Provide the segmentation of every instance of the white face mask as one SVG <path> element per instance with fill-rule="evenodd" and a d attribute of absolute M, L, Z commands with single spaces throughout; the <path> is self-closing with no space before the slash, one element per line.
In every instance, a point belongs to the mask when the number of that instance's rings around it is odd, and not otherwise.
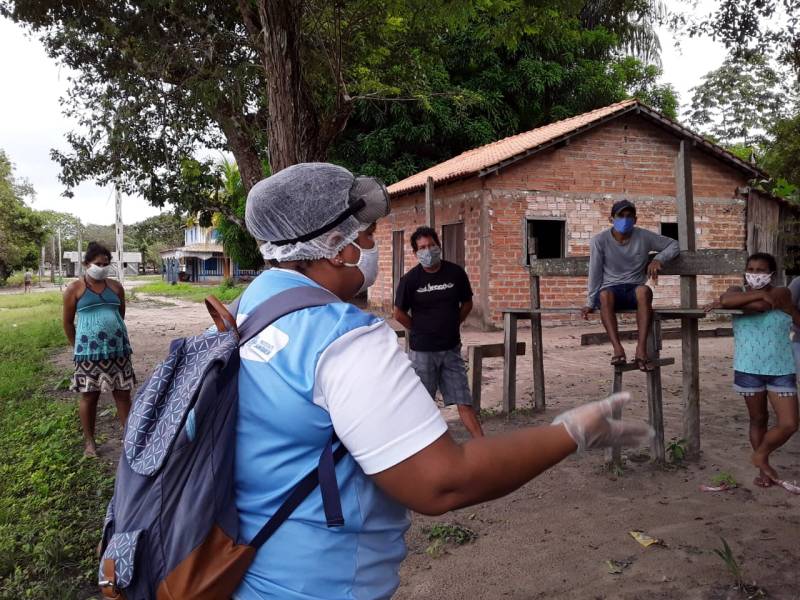
<path fill-rule="evenodd" d="M 747 283 L 749 287 L 755 290 L 761 289 L 768 285 L 771 281 L 773 273 L 745 273 L 745 278 Z"/>
<path fill-rule="evenodd" d="M 100 281 L 106 279 L 108 275 L 109 270 L 109 266 L 102 267 L 95 264 L 92 264 L 87 267 L 86 272 L 88 276 L 95 280 Z"/>
<path fill-rule="evenodd" d="M 364 281 L 357 294 L 362 292 L 374 284 L 377 278 L 379 266 L 378 263 L 379 256 L 377 243 L 373 248 L 369 249 L 362 248 L 355 242 L 351 242 L 353 246 L 359 249 L 360 253 L 359 259 L 357 263 L 343 263 L 349 267 L 357 267 L 361 272 L 364 278 Z"/>

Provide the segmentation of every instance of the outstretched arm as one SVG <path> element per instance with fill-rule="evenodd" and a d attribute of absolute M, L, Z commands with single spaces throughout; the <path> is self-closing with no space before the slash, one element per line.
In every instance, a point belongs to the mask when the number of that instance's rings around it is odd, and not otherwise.
<path fill-rule="evenodd" d="M 622 406 L 629 398 L 629 394 L 618 394 L 602 401 L 589 403 L 568 411 L 557 418 L 553 425 L 527 428 L 499 436 L 475 438 L 462 445 L 456 444 L 447 432 L 432 444 L 407 459 L 388 469 L 373 475 L 375 482 L 388 494 L 411 509 L 424 514 L 437 515 L 455 509 L 498 498 L 515 490 L 565 458 L 577 449 L 600 448 L 617 442 L 626 445 L 644 440 L 650 429 L 643 424 L 609 420 L 614 405 Z"/>

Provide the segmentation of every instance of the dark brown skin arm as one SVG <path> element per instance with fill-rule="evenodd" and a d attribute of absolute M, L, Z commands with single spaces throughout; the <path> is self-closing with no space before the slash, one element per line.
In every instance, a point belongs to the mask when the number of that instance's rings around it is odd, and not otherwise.
<path fill-rule="evenodd" d="M 74 320 L 75 318 L 77 301 L 76 296 L 77 287 L 73 283 L 64 291 L 63 298 L 62 323 L 65 334 L 71 346 L 75 345 L 75 334 L 76 332 Z"/>
<path fill-rule="evenodd" d="M 772 309 L 772 304 L 770 296 L 765 290 L 758 290 L 742 291 L 735 288 L 731 288 L 720 297 L 720 305 L 722 308 L 735 309 L 744 309 L 744 308 L 761 312 Z"/>
<path fill-rule="evenodd" d="M 473 306 L 473 302 L 470 300 L 463 303 L 460 308 L 459 320 L 460 324 L 464 322 L 472 310 Z"/>
<path fill-rule="evenodd" d="M 393 318 L 397 321 L 404 327 L 407 329 L 411 329 L 412 320 L 410 315 L 406 312 L 399 308 L 400 307 L 395 306 L 393 310 Z"/>
<path fill-rule="evenodd" d="M 399 464 L 372 476 L 377 485 L 395 500 L 417 512 L 429 515 L 439 515 L 451 510 L 498 498 L 513 491 L 573 453 L 578 447 L 562 425 L 529 428 L 498 436 L 475 438 L 459 446 L 447 432 L 435 442 Z"/>
<path fill-rule="evenodd" d="M 118 296 L 120 300 L 119 313 L 124 321 L 126 310 L 126 306 L 125 291 L 122 285 L 115 281 L 113 284 L 113 290 Z"/>

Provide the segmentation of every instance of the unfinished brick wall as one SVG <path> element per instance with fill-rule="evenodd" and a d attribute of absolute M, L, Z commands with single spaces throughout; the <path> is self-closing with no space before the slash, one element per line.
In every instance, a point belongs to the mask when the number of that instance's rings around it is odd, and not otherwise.
<path fill-rule="evenodd" d="M 587 256 L 590 238 L 608 226 L 611 203 L 625 197 L 638 205 L 638 226 L 661 232 L 661 224 L 677 222 L 674 174 L 678 143 L 673 135 L 633 114 L 615 119 L 570 140 L 569 144 L 547 150 L 485 178 L 474 177 L 436 188 L 436 225 L 462 220 L 465 224 L 467 270 L 476 295 L 476 310 L 487 323 L 501 324 L 500 308 L 529 306 L 529 280 L 522 265 L 524 219 L 529 218 L 554 217 L 566 220 L 566 256 Z M 737 188 L 747 185 L 746 176 L 696 147 L 692 157 L 697 248 L 746 248 L 746 200 L 737 194 Z M 393 205 L 392 215 L 379 226 L 378 235 L 381 252 L 381 277 L 370 293 L 371 304 L 385 308 L 391 305 L 391 230 L 405 230 L 405 271 L 416 264 L 407 241 L 416 226 L 425 223 L 424 192 L 400 197 Z M 541 297 L 543 306 L 582 306 L 585 300 L 586 278 L 542 278 Z M 741 283 L 740 275 L 698 277 L 698 300 L 701 304 L 722 293 L 729 285 Z M 679 305 L 679 277 L 662 277 L 654 288 L 657 306 Z M 482 204 L 485 221 L 481 229 Z M 481 246 L 481 231 L 486 238 Z"/>

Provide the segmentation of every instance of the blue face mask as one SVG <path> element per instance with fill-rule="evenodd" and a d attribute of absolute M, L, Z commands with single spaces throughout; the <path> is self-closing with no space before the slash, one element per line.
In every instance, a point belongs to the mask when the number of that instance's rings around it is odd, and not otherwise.
<path fill-rule="evenodd" d="M 619 234 L 625 235 L 631 232 L 634 226 L 634 217 L 615 217 L 613 221 L 613 227 Z"/>

